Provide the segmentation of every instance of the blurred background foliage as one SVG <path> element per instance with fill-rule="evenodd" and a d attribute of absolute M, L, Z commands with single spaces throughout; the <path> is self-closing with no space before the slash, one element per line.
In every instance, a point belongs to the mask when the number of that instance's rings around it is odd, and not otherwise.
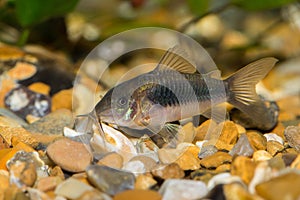
<path fill-rule="evenodd" d="M 52 0 L 0 0 L 0 42 L 22 46 L 28 44 L 38 44 L 53 50 L 61 50 L 75 62 L 84 57 L 95 46 L 110 36 L 126 30 L 139 27 L 152 26 L 170 28 L 190 35 L 208 50 L 218 65 L 229 66 L 236 66 L 257 58 L 272 55 L 283 60 L 292 57 L 298 56 L 300 52 L 300 3 L 295 0 L 188 0 L 113 0 L 108 1 L 90 0 L 70 0 L 66 1 Z"/>

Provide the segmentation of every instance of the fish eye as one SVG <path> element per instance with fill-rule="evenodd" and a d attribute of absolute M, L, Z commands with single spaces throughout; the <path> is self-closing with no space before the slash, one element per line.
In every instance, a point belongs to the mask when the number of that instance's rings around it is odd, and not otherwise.
<path fill-rule="evenodd" d="M 123 106 L 127 104 L 127 99 L 125 97 L 121 97 L 118 101 L 118 104 L 121 106 Z"/>

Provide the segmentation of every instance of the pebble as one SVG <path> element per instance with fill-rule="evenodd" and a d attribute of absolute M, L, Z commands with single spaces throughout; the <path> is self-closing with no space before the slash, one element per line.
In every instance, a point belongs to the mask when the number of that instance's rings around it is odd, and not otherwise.
<path fill-rule="evenodd" d="M 22 189 L 17 187 L 17 186 L 12 185 L 6 190 L 4 199 L 11 200 L 31 200 L 28 195 L 23 192 Z"/>
<path fill-rule="evenodd" d="M 24 80 L 29 78 L 33 76 L 37 71 L 37 69 L 35 65 L 26 62 L 20 61 L 18 61 L 15 65 L 15 67 L 11 69 L 7 72 L 10 77 L 17 80 Z"/>
<path fill-rule="evenodd" d="M 254 131 L 250 130 L 252 131 L 247 131 L 247 133 L 246 134 L 252 147 L 255 151 L 258 150 L 266 150 L 267 144 L 267 140 L 261 133 L 257 131 Z"/>
<path fill-rule="evenodd" d="M 29 188 L 27 189 L 28 193 L 28 197 L 29 195 L 30 200 L 49 200 L 50 198 L 47 194 L 37 189 L 33 188 Z"/>
<path fill-rule="evenodd" d="M 157 164 L 157 162 L 153 159 L 150 157 L 142 155 L 140 155 L 133 157 L 129 162 L 135 161 L 139 161 L 143 163 L 145 167 L 146 172 L 150 172 Z"/>
<path fill-rule="evenodd" d="M 236 143 L 238 138 L 238 134 L 239 134 L 236 126 L 234 122 L 230 121 L 226 121 L 221 123 L 215 128 L 214 133 L 215 136 L 213 137 L 217 136 L 217 140 L 215 145 L 217 149 L 222 150 L 231 150 L 232 148 Z"/>
<path fill-rule="evenodd" d="M 203 158 L 200 163 L 201 165 L 202 166 L 209 169 L 212 168 L 216 168 L 221 165 L 227 163 L 231 163 L 232 159 L 232 156 L 230 154 L 223 152 L 218 152 L 210 156 Z"/>
<path fill-rule="evenodd" d="M 9 148 L 9 144 L 5 141 L 3 137 L 0 135 L 0 150 L 4 149 L 8 149 Z"/>
<path fill-rule="evenodd" d="M 49 169 L 49 175 L 52 176 L 56 176 L 60 178 L 62 180 L 66 179 L 65 178 L 64 173 L 60 167 L 59 166 L 55 166 L 55 167 Z"/>
<path fill-rule="evenodd" d="M 40 82 L 36 82 L 28 86 L 28 90 L 29 88 L 30 90 L 35 92 L 38 93 L 45 95 L 49 95 L 50 91 L 50 86 L 44 83 Z"/>
<path fill-rule="evenodd" d="M 191 180 L 173 179 L 167 179 L 163 184 L 159 190 L 159 192 L 163 197 L 164 200 L 182 200 L 199 199 L 205 196 L 208 192 L 207 186 L 204 182 Z"/>
<path fill-rule="evenodd" d="M 181 154 L 175 162 L 176 163 L 180 166 L 181 169 L 186 170 L 195 170 L 200 168 L 200 159 L 198 158 L 198 154 L 200 150 L 197 146 L 189 146 L 191 147 L 187 147 L 185 151 Z"/>
<path fill-rule="evenodd" d="M 132 190 L 129 190 L 121 192 L 114 196 L 113 200 L 142 200 L 140 199 L 147 200 L 161 200 L 162 198 L 162 196 L 157 192 L 150 190 L 143 190 L 136 189 Z"/>
<path fill-rule="evenodd" d="M 62 182 L 62 179 L 58 176 L 51 176 L 47 177 L 44 177 L 39 179 L 36 184 L 36 188 L 41 191 L 44 192 L 46 192 L 54 190 L 57 186 L 58 185 Z"/>
<path fill-rule="evenodd" d="M 229 164 L 223 164 L 219 166 L 214 170 L 218 173 L 229 172 L 231 168 L 231 165 Z"/>
<path fill-rule="evenodd" d="M 35 137 L 28 131 L 21 127 L 6 127 L 0 126 L 0 134 L 8 145 L 11 146 L 12 144 L 12 139 L 15 138 L 19 141 L 24 143 L 32 147 L 36 147 L 38 144 L 38 143 Z"/>
<path fill-rule="evenodd" d="M 255 190 L 256 185 L 264 182 L 269 180 L 274 176 L 274 172 L 271 167 L 270 167 L 268 162 L 259 162 L 256 167 L 255 170 L 254 175 L 251 181 L 248 186 L 248 189 L 251 194 L 256 193 Z"/>
<path fill-rule="evenodd" d="M 278 142 L 283 145 L 284 143 L 284 142 L 283 138 L 274 133 L 268 133 L 263 135 L 265 136 L 263 137 L 266 137 L 268 143 L 270 141 L 274 141 Z"/>
<path fill-rule="evenodd" d="M 123 157 L 119 154 L 115 152 L 110 152 L 112 153 L 109 153 L 102 158 L 96 163 L 99 165 L 104 165 L 112 168 L 121 169 L 123 166 Z"/>
<path fill-rule="evenodd" d="M 128 172 L 120 170 L 119 170 L 105 166 L 95 165 L 91 165 L 87 167 L 86 171 L 88 179 L 92 184 L 102 191 L 110 195 L 114 195 L 120 192 L 125 190 L 129 190 L 134 188 L 135 181 L 135 177 L 133 173 Z"/>
<path fill-rule="evenodd" d="M 234 176 L 227 172 L 228 173 L 221 173 L 216 175 L 211 178 L 207 184 L 208 189 L 211 190 L 218 185 L 223 184 L 238 183 L 243 184 L 241 178 L 237 176 Z"/>
<path fill-rule="evenodd" d="M 272 158 L 272 155 L 268 152 L 264 150 L 257 150 L 259 151 L 255 151 L 253 155 L 253 160 L 256 162 L 268 160 Z"/>
<path fill-rule="evenodd" d="M 101 135 L 99 134 L 94 134 L 92 139 L 91 140 L 91 145 L 96 153 L 111 152 L 116 152 L 122 156 L 124 160 L 124 162 L 128 162 L 131 158 L 137 155 L 137 151 L 134 145 L 124 134 L 117 130 L 105 124 L 102 124 L 103 130 L 105 134 L 105 141 Z"/>
<path fill-rule="evenodd" d="M 4 200 L 5 193 L 10 186 L 9 178 L 9 174 L 0 173 L 0 198 L 2 200 Z"/>
<path fill-rule="evenodd" d="M 130 161 L 125 164 L 122 169 L 126 171 L 128 171 L 134 173 L 136 176 L 140 174 L 145 174 L 143 173 L 147 172 L 146 167 L 144 163 L 138 160 L 133 160 L 135 161 Z"/>
<path fill-rule="evenodd" d="M 9 166 L 10 179 L 10 183 L 13 184 L 14 184 L 18 187 L 28 186 L 31 187 L 35 182 L 37 178 L 36 168 L 32 162 L 31 164 L 29 159 L 29 162 L 25 162 L 17 161 Z"/>
<path fill-rule="evenodd" d="M 300 127 L 298 126 L 289 126 L 285 129 L 284 133 L 284 137 L 285 136 L 287 140 L 289 145 L 295 149 L 299 154 L 300 152 Z"/>
<path fill-rule="evenodd" d="M 21 127 L 17 120 L 14 119 L 10 117 L 6 116 L 0 116 L 0 126 L 11 127 Z"/>
<path fill-rule="evenodd" d="M 295 160 L 291 163 L 291 168 L 299 169 L 300 171 L 300 155 L 299 153 Z"/>
<path fill-rule="evenodd" d="M 55 190 L 55 194 L 61 196 L 65 197 L 69 199 L 76 199 L 78 198 L 86 192 L 89 191 L 93 190 L 94 188 L 74 178 L 69 178 L 58 185 Z"/>
<path fill-rule="evenodd" d="M 297 157 L 297 154 L 291 153 L 284 153 L 283 155 L 282 153 L 282 158 L 286 166 L 290 166 Z"/>
<path fill-rule="evenodd" d="M 217 125 L 217 123 L 210 119 L 204 122 L 199 126 L 195 129 L 195 136 L 193 142 L 194 143 L 198 142 L 196 141 L 201 141 L 205 140 L 208 135 L 207 134 L 209 130 L 213 130 Z"/>
<path fill-rule="evenodd" d="M 153 158 L 157 163 L 159 160 L 157 152 L 159 148 L 148 135 L 145 135 L 138 139 L 138 140 L 135 145 L 137 150 L 137 152 L 140 156 L 141 155 L 147 156 Z"/>
<path fill-rule="evenodd" d="M 176 149 L 172 149 L 162 148 L 158 150 L 158 156 L 161 163 L 166 164 L 170 164 L 176 161 L 182 152 L 183 151 Z"/>
<path fill-rule="evenodd" d="M 268 161 L 269 166 L 273 169 L 275 170 L 273 171 L 280 170 L 281 170 L 285 168 L 286 166 L 283 159 L 282 158 L 279 154 L 269 160 Z"/>
<path fill-rule="evenodd" d="M 163 164 L 156 166 L 156 168 L 151 171 L 152 175 L 155 177 L 156 177 L 160 178 L 164 180 L 169 179 L 179 179 L 184 177 L 185 175 L 185 174 L 182 168 L 176 163 L 172 163 L 170 164 Z"/>
<path fill-rule="evenodd" d="M 39 120 L 31 124 L 24 128 L 33 133 L 39 133 L 47 135 L 60 135 L 62 136 L 64 132 L 64 127 L 68 127 L 72 129 L 74 122 L 73 116 L 71 111 L 66 109 L 61 109 L 53 112 L 44 117 L 43 117 Z"/>
<path fill-rule="evenodd" d="M 153 178 L 150 174 L 141 174 L 136 177 L 136 181 L 134 187 L 136 189 L 140 189 L 145 190 L 149 189 L 153 187 L 157 184 L 157 181 L 154 179 Z"/>
<path fill-rule="evenodd" d="M 238 141 L 230 151 L 229 154 L 232 156 L 238 155 L 241 156 L 246 156 L 251 157 L 253 155 L 254 151 L 254 149 L 252 147 L 246 134 L 241 134 L 238 140 Z"/>
<path fill-rule="evenodd" d="M 226 199 L 233 199 L 240 200 L 238 199 L 256 200 L 261 200 L 261 196 L 260 198 L 259 196 L 254 194 L 250 194 L 248 190 L 242 184 L 238 183 L 230 183 L 232 184 L 227 184 L 223 186 L 223 190 L 225 198 Z"/>
<path fill-rule="evenodd" d="M 47 176 L 47 168 L 44 163 L 40 158 L 37 152 L 33 151 L 32 152 L 18 151 L 6 164 L 9 171 L 11 175 L 10 178 L 10 182 L 18 186 L 19 187 L 28 186 L 32 186 L 39 177 Z"/>
<path fill-rule="evenodd" d="M 190 174 L 191 179 L 201 181 L 206 183 L 207 184 L 211 178 L 217 174 L 216 170 L 210 170 L 202 168 L 203 169 L 199 169 L 194 171 Z"/>
<path fill-rule="evenodd" d="M 13 79 L 9 78 L 2 78 L 1 76 L 0 83 L 1 87 L 0 88 L 0 106 L 1 108 L 5 107 L 5 98 L 8 93 L 9 92 L 14 88 L 16 87 L 16 84 Z"/>
<path fill-rule="evenodd" d="M 257 194 L 265 199 L 279 200 L 298 199 L 300 195 L 299 184 L 300 186 L 300 174 L 298 173 L 290 172 L 277 177 L 271 179 L 271 180 L 261 183 L 256 186 L 256 190 Z"/>
<path fill-rule="evenodd" d="M 62 90 L 52 96 L 52 111 L 54 111 L 60 109 L 65 109 L 72 110 L 72 97 L 73 99 L 72 92 L 74 90 L 70 89 L 67 89 L 69 90 Z"/>
<path fill-rule="evenodd" d="M 200 152 L 198 156 L 201 160 L 202 159 L 206 157 L 210 156 L 216 153 L 218 150 L 214 145 L 206 145 L 202 147 Z"/>
<path fill-rule="evenodd" d="M 30 90 L 23 86 L 19 86 L 19 87 L 13 89 L 6 95 L 5 100 L 5 107 L 7 108 L 22 118 L 25 119 L 28 114 L 38 117 L 42 117 L 50 113 L 51 111 L 51 101 L 50 97 L 39 93 L 34 92 Z"/>
<path fill-rule="evenodd" d="M 280 143 L 276 141 L 272 140 L 270 141 L 268 141 L 267 144 L 267 151 L 273 156 L 274 156 L 279 152 L 283 151 L 284 150 L 284 146 Z"/>
<path fill-rule="evenodd" d="M 272 133 L 277 134 L 279 137 L 284 138 L 285 138 L 284 133 L 285 128 L 287 128 L 282 124 L 284 123 L 279 122 L 278 123 L 274 129 L 273 128 Z"/>
<path fill-rule="evenodd" d="M 85 145 L 82 143 L 73 141 L 69 139 L 65 138 L 64 139 L 60 139 L 54 142 L 47 147 L 47 154 L 53 162 L 59 166 L 63 169 L 67 171 L 74 172 L 80 172 L 84 171 L 86 167 L 90 164 L 92 160 L 92 156 Z"/>
<path fill-rule="evenodd" d="M 249 184 L 252 179 L 253 178 L 256 165 L 255 164 L 250 158 L 243 156 L 237 156 L 233 161 L 231 167 L 231 174 L 234 175 L 238 176 L 245 182 L 243 183 Z"/>
<path fill-rule="evenodd" d="M 177 135 L 178 133 L 178 143 L 186 142 L 190 143 L 194 140 L 195 134 L 195 128 L 192 122 L 190 122 L 186 124 L 179 129 Z"/>
<path fill-rule="evenodd" d="M 112 200 L 112 198 L 106 194 L 94 189 L 94 190 L 89 191 L 85 191 L 79 198 L 76 198 L 76 200 Z"/>

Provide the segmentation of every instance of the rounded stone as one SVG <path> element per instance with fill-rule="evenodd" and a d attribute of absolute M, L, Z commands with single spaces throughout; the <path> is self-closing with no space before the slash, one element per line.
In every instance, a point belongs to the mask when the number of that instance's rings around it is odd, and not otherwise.
<path fill-rule="evenodd" d="M 206 168 L 216 168 L 222 164 L 231 163 L 232 159 L 232 156 L 230 154 L 223 152 L 218 152 L 210 156 L 206 157 L 201 160 L 201 166 L 202 166 Z"/>
<path fill-rule="evenodd" d="M 128 190 L 120 193 L 114 196 L 113 200 L 141 200 L 139 199 L 148 200 L 161 200 L 162 198 L 162 196 L 157 192 L 150 190 L 140 190 L 134 189 L 136 190 Z"/>
<path fill-rule="evenodd" d="M 250 143 L 254 149 L 255 150 L 266 150 L 267 146 L 267 140 L 260 132 L 256 131 L 248 131 L 246 134 Z"/>
<path fill-rule="evenodd" d="M 86 167 L 90 164 L 92 160 L 92 156 L 83 143 L 73 141 L 69 139 L 65 138 L 56 141 L 49 145 L 47 149 L 47 154 L 50 158 L 55 163 L 63 169 L 67 171 L 74 172 L 80 172 L 84 171 Z"/>
<path fill-rule="evenodd" d="M 119 154 L 115 152 L 111 152 L 113 153 L 110 153 L 106 155 L 97 162 L 97 164 L 102 165 L 104 165 L 112 168 L 121 169 L 123 166 L 123 157 Z"/>
<path fill-rule="evenodd" d="M 151 171 L 153 175 L 153 176 L 158 177 L 162 179 L 167 179 L 178 178 L 176 179 L 183 178 L 185 176 L 184 172 L 177 163 L 172 163 L 168 165 L 166 165 L 162 164 L 157 166 L 156 168 Z"/>

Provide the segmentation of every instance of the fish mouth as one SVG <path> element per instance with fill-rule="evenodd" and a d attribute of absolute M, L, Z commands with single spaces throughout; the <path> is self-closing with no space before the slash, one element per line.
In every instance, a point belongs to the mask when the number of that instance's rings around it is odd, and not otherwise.
<path fill-rule="evenodd" d="M 113 123 L 113 124 L 115 123 L 114 119 L 112 109 L 104 109 L 106 110 L 102 110 L 99 114 L 98 112 L 98 116 L 100 117 L 101 121 L 103 121 L 109 123 Z"/>

